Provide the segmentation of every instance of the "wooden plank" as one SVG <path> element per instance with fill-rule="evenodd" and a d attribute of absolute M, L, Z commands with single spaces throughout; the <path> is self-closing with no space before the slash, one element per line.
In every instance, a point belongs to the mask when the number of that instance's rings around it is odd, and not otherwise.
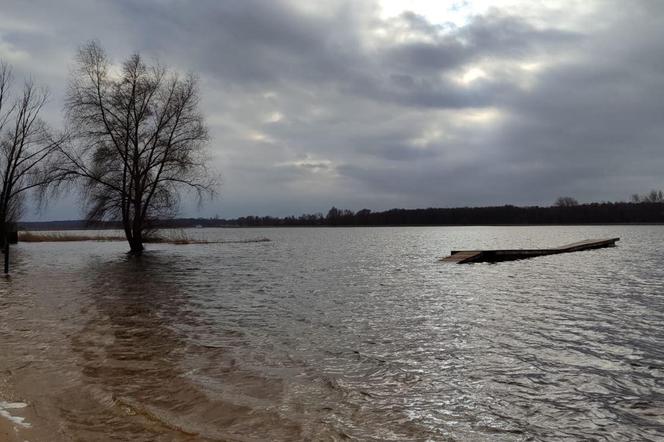
<path fill-rule="evenodd" d="M 609 238 L 605 239 L 585 240 L 555 248 L 547 249 L 529 249 L 485 250 L 455 250 L 451 251 L 451 255 L 440 259 L 440 261 L 457 263 L 459 264 L 475 262 L 494 262 L 523 259 L 556 254 L 565 253 L 609 247 L 613 247 L 620 238 Z"/>
<path fill-rule="evenodd" d="M 559 247 L 558 249 L 562 251 L 569 252 L 581 250 L 588 250 L 596 248 L 608 247 L 615 246 L 615 244 L 620 238 L 608 238 L 610 239 L 596 240 L 586 240 L 574 243 Z"/>
<path fill-rule="evenodd" d="M 462 251 L 458 252 L 452 252 L 451 256 L 445 257 L 440 259 L 440 261 L 448 262 L 463 263 L 471 262 L 480 256 L 482 252 L 476 251 Z"/>

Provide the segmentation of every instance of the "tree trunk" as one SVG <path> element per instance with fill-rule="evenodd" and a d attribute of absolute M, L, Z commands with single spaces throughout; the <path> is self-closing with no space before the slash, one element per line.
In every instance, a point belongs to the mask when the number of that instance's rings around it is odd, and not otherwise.
<path fill-rule="evenodd" d="M 136 225 L 136 222 L 133 229 L 132 228 L 131 237 L 127 239 L 129 239 L 130 249 L 130 254 L 136 256 L 141 256 L 144 249 L 142 234 L 142 227 Z"/>
<path fill-rule="evenodd" d="M 129 244 L 130 248 L 129 255 L 140 256 L 144 250 L 142 232 L 142 227 L 141 223 L 136 220 L 131 220 L 123 214 L 123 229 L 125 233 L 126 238 Z"/>
<path fill-rule="evenodd" d="M 6 218 L 6 211 L 0 211 L 0 249 L 4 251 L 5 244 L 9 239 L 8 224 Z"/>

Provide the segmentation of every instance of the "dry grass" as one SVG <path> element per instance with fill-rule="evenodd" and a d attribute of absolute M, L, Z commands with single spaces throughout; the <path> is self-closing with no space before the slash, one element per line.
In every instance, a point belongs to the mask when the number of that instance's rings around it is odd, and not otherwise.
<path fill-rule="evenodd" d="M 49 232 L 40 232 L 20 231 L 18 234 L 19 242 L 64 242 L 87 241 L 98 241 L 102 242 L 115 241 L 126 241 L 125 236 L 102 235 L 104 234 L 89 235 L 77 233 Z M 183 245 L 196 244 L 222 244 L 245 243 L 270 242 L 269 238 L 263 238 L 240 240 L 227 240 L 213 241 L 193 239 L 187 236 L 182 232 L 167 236 L 151 235 L 144 239 L 144 243 Z"/>
<path fill-rule="evenodd" d="M 174 238 L 157 236 L 150 236 L 144 239 L 143 243 L 166 244 L 184 245 L 191 244 L 209 244 L 218 243 L 218 241 L 197 240 L 195 239 L 178 237 Z"/>
<path fill-rule="evenodd" d="M 122 236 L 92 235 L 59 233 L 45 233 L 25 231 L 20 231 L 18 235 L 19 242 L 62 242 L 85 241 L 123 241 L 126 239 Z"/>
<path fill-rule="evenodd" d="M 144 243 L 169 244 L 183 245 L 190 244 L 207 244 L 211 243 L 210 241 L 193 239 L 185 234 L 183 231 L 180 230 L 176 231 L 169 231 L 166 237 L 157 233 L 153 233 L 149 234 L 144 237 Z"/>

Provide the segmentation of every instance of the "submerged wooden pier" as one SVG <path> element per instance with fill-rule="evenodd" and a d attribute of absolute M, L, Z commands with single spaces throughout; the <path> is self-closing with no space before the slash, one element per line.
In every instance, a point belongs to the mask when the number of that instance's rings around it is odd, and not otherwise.
<path fill-rule="evenodd" d="M 609 247 L 613 247 L 620 238 L 611 238 L 607 239 L 590 239 L 562 246 L 557 248 L 543 249 L 524 249 L 502 250 L 455 250 L 451 251 L 451 255 L 440 259 L 440 261 L 462 264 L 466 263 L 485 262 L 496 262 L 531 258 L 535 257 L 565 253 Z"/>

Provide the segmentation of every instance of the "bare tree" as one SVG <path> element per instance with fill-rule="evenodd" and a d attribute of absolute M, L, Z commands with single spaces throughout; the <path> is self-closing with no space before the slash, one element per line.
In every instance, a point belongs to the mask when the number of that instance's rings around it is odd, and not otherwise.
<path fill-rule="evenodd" d="M 196 78 L 191 74 L 183 77 L 157 64 L 148 65 L 139 54 L 130 55 L 119 68 L 112 65 L 105 52 L 97 42 L 90 42 L 79 50 L 76 70 L 72 73 L 65 106 L 68 125 L 75 141 L 62 151 L 68 163 L 67 169 L 70 175 L 80 180 L 87 211 L 86 218 L 90 221 L 112 220 L 121 221 L 132 254 L 140 255 L 144 249 L 143 242 L 145 234 L 157 219 L 172 217 L 177 211 L 181 189 L 191 189 L 199 199 L 214 192 L 215 180 L 208 175 L 205 165 L 205 146 L 208 139 L 208 132 L 199 108 L 199 97 Z"/>
<path fill-rule="evenodd" d="M 633 194 L 631 198 L 632 202 L 637 203 L 660 203 L 664 202 L 664 192 L 661 190 L 652 190 L 648 193 L 643 195 Z"/>
<path fill-rule="evenodd" d="M 555 202 L 553 206 L 560 207 L 571 207 L 576 206 L 579 204 L 577 200 L 575 198 L 567 196 L 568 197 L 558 197 Z"/>
<path fill-rule="evenodd" d="M 47 100 L 48 94 L 45 89 L 36 87 L 31 80 L 26 80 L 21 93 L 15 96 L 11 94 L 12 76 L 11 68 L 5 63 L 0 62 L 0 224 L 0 242 L 6 242 L 8 223 L 17 221 L 22 211 L 26 194 L 30 191 L 34 191 L 40 202 L 47 191 L 55 186 L 63 176 L 58 153 L 64 139 L 63 135 L 56 137 L 44 121 L 40 118 L 40 114 Z"/>

